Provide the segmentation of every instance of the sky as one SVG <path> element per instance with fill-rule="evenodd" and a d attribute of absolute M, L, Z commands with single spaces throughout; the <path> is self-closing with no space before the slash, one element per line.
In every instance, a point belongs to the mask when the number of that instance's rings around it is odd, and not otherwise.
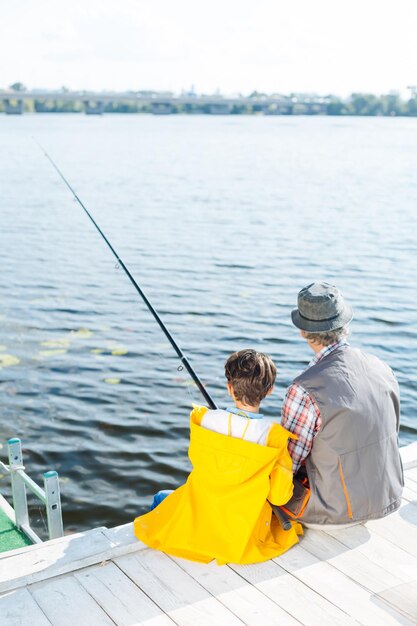
<path fill-rule="evenodd" d="M 255 90 L 267 93 L 283 93 L 300 92 L 346 96 L 353 92 L 386 93 L 394 89 L 405 95 L 407 86 L 417 84 L 417 0 L 351 0 L 344 2 L 332 0 L 175 0 L 52 0 L 0 0 L 0 89 L 18 81 L 30 88 L 62 88 L 97 90 L 168 90 L 176 93 L 193 88 L 199 93 L 248 94 Z"/>

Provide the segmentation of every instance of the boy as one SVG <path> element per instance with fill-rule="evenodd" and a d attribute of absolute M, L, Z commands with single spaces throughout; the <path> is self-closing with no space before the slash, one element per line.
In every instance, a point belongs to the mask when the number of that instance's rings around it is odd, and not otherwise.
<path fill-rule="evenodd" d="M 155 499 L 156 509 L 134 520 L 135 535 L 149 546 L 160 549 L 170 554 L 206 563 L 215 558 L 219 565 L 228 562 L 241 563 L 253 563 L 269 559 L 279 555 L 297 542 L 302 529 L 296 522 L 287 532 L 281 529 L 268 501 L 278 505 L 285 504 L 292 496 L 292 464 L 287 448 L 288 439 L 294 436 L 272 420 L 264 418 L 259 411 L 261 401 L 272 392 L 276 376 L 276 368 L 270 357 L 252 350 L 242 350 L 231 355 L 225 365 L 228 392 L 236 404 L 228 410 L 210 410 L 205 407 L 194 407 L 190 417 L 191 429 L 189 455 L 193 468 L 185 484 L 173 492 L 158 493 Z"/>

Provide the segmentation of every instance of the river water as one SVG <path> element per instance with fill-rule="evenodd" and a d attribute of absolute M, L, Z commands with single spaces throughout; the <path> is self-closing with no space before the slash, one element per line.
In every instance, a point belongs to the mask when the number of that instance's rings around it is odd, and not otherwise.
<path fill-rule="evenodd" d="M 191 402 L 202 402 L 198 391 L 178 365 L 174 352 L 100 237 L 32 139 L 37 136 L 58 163 L 151 300 L 219 405 L 227 403 L 223 377 L 223 362 L 231 351 L 250 346 L 271 354 L 279 369 L 276 392 L 263 404 L 267 415 L 278 415 L 286 386 L 306 365 L 311 355 L 289 319 L 299 288 L 321 278 L 338 285 L 355 310 L 350 342 L 385 359 L 397 373 L 402 393 L 401 445 L 417 439 L 417 176 L 417 119 L 301 117 L 250 117 L 114 115 L 102 116 L 30 114 L 19 117 L 0 117 L 0 370 L 0 453 L 5 461 L 7 437 L 21 437 L 28 471 L 37 482 L 48 468 L 60 473 L 65 526 L 68 531 L 126 522 L 145 510 L 153 493 L 161 487 L 173 488 L 183 482 L 190 468 L 187 458 L 188 418 Z M 35 523 L 45 525 L 38 506 L 31 507 Z M 0 478 L 0 491 L 9 496 L 7 478 Z"/>

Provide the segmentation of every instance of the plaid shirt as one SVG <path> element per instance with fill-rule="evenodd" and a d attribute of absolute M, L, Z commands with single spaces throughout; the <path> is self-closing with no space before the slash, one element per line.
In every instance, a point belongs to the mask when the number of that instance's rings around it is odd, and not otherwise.
<path fill-rule="evenodd" d="M 300 385 L 293 383 L 287 390 L 281 413 L 281 423 L 283 427 L 298 436 L 298 440 L 289 440 L 288 445 L 288 449 L 293 461 L 293 473 L 297 472 L 301 464 L 310 452 L 314 438 L 320 430 L 322 422 L 321 421 L 320 411 L 313 397 Z M 346 339 L 341 339 L 340 341 L 325 347 L 319 352 L 315 356 L 310 362 L 306 369 L 308 369 L 324 358 L 338 348 L 348 345 Z"/>

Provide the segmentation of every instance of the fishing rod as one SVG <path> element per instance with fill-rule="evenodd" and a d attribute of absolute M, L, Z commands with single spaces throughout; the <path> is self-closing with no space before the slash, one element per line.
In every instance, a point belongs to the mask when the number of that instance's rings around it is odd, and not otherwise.
<path fill-rule="evenodd" d="M 75 199 L 84 211 L 103 239 L 115 257 L 118 265 L 122 268 L 151 313 L 175 351 L 181 362 L 199 389 L 210 408 L 214 409 L 218 408 L 215 403 L 178 345 L 155 309 L 127 267 L 106 236 L 96 222 L 62 172 L 54 161 L 37 139 L 33 137 L 35 142 L 56 171 Z"/>

